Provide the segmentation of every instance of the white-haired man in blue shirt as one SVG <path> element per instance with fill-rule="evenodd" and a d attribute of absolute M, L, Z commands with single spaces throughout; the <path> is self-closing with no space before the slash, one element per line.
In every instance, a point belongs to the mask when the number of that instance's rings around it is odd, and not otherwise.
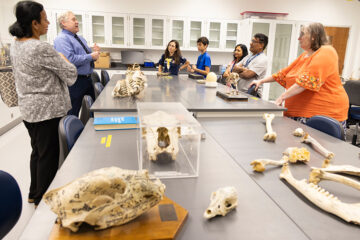
<path fill-rule="evenodd" d="M 67 113 L 73 115 L 78 116 L 84 95 L 90 95 L 94 99 L 95 99 L 91 76 L 94 67 L 94 63 L 99 57 L 100 49 L 95 43 L 93 47 L 93 52 L 88 46 L 86 41 L 83 37 L 76 35 L 79 31 L 79 24 L 75 15 L 70 11 L 61 14 L 58 18 L 58 22 L 63 31 L 58 35 L 54 41 L 54 48 L 66 56 L 69 61 L 76 66 L 78 72 L 78 76 L 75 84 L 69 87 L 70 96 L 72 105 L 72 109 Z"/>

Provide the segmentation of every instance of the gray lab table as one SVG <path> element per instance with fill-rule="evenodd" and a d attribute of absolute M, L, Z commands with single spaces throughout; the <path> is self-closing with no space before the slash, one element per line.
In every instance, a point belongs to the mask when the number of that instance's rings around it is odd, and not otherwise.
<path fill-rule="evenodd" d="M 122 112 L 136 112 L 136 102 L 180 102 L 190 111 L 195 113 L 198 117 L 215 116 L 261 116 L 264 112 L 273 113 L 277 115 L 282 116 L 284 110 L 287 110 L 283 107 L 280 107 L 270 102 L 243 93 L 249 97 L 247 101 L 227 101 L 215 95 L 216 91 L 221 89 L 226 91 L 226 86 L 219 84 L 217 88 L 209 88 L 202 84 L 198 84 L 195 79 L 191 79 L 186 75 L 174 76 L 170 79 L 154 76 L 147 76 L 147 86 L 142 94 L 135 98 L 130 97 L 120 98 L 112 98 L 111 93 L 115 86 L 117 81 L 124 78 L 124 75 L 118 74 L 114 74 L 109 82 L 91 107 L 91 111 L 95 113 L 95 117 L 106 116 L 105 113 Z"/>
<path fill-rule="evenodd" d="M 284 181 L 279 179 L 280 167 L 267 166 L 265 172 L 261 173 L 257 173 L 253 172 L 250 162 L 256 159 L 265 158 L 276 160 L 280 160 L 283 151 L 288 147 L 305 147 L 311 152 L 311 159 L 309 163 L 305 164 L 291 164 L 290 168 L 293 175 L 296 179 L 308 179 L 311 166 L 320 167 L 324 158 L 305 143 L 300 143 L 300 138 L 293 136 L 292 133 L 296 128 L 301 127 L 306 131 L 326 148 L 335 153 L 333 164 L 342 165 L 351 165 L 360 167 L 359 148 L 337 139 L 319 131 L 311 128 L 285 117 L 274 118 L 272 126 L 277 135 L 276 143 L 266 142 L 262 140 L 265 132 L 265 121 L 261 118 L 202 118 L 198 120 L 206 130 L 224 149 L 238 164 L 294 222 L 311 239 L 360 239 L 360 226 L 348 223 L 339 218 L 320 209 L 305 198 L 288 184 Z M 360 192 L 342 184 L 328 181 L 323 181 L 318 184 L 344 202 L 353 203 L 360 203 Z"/>
<path fill-rule="evenodd" d="M 177 239 L 270 239 L 308 239 L 298 226 L 287 216 L 243 169 L 239 167 L 231 157 L 209 136 L 201 142 L 199 178 L 165 179 L 163 181 L 166 186 L 165 194 L 183 207 L 188 210 L 188 218 L 179 233 Z M 103 131 L 96 132 L 93 128 L 92 120 L 90 120 L 71 151 L 52 183 L 50 189 L 59 187 L 90 171 L 100 168 L 114 166 L 126 169 L 138 169 L 137 148 L 137 130 Z M 209 221 L 203 218 L 203 214 L 209 203 L 211 192 L 226 186 L 234 186 L 238 192 L 239 200 L 237 209 L 224 217 L 217 217 Z M 20 239 L 47 239 L 52 229 L 56 216 L 47 205 L 41 202 L 23 233 Z M 101 142 L 101 138 L 109 135 L 113 135 L 110 147 L 106 148 Z"/>

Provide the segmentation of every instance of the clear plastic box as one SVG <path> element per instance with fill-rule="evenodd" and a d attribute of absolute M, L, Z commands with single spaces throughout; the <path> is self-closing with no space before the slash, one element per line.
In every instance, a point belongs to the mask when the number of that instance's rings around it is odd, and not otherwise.
<path fill-rule="evenodd" d="M 174 178 L 197 177 L 199 170 L 199 158 L 201 134 L 201 126 L 192 115 L 181 103 L 175 102 L 139 102 L 137 108 L 140 123 L 139 132 L 139 169 L 148 169 L 150 177 L 165 178 Z"/>

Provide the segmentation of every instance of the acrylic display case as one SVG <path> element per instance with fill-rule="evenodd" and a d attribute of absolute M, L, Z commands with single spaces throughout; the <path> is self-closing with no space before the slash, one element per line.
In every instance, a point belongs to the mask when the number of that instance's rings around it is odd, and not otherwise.
<path fill-rule="evenodd" d="M 164 178 L 174 178 L 197 177 L 199 169 L 199 158 L 201 134 L 201 126 L 188 110 L 180 103 L 175 102 L 171 103 L 153 102 L 141 102 L 136 104 L 140 123 L 138 143 L 139 147 L 139 168 L 148 170 L 151 177 Z"/>

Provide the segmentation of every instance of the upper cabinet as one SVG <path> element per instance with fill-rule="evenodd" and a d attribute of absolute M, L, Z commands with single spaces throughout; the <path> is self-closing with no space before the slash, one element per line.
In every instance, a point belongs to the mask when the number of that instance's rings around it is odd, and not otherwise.
<path fill-rule="evenodd" d="M 153 49 L 164 49 L 166 45 L 167 47 L 166 30 L 166 18 L 164 17 L 151 17 L 150 16 L 149 21 L 150 26 L 149 27 L 151 39 L 150 37 L 150 47 Z"/>
<path fill-rule="evenodd" d="M 145 48 L 147 46 L 148 38 L 147 40 L 148 33 L 147 35 L 148 30 L 147 27 L 148 17 L 146 16 L 137 15 L 133 15 L 131 16 L 130 17 L 130 44 L 129 46 Z"/>
<path fill-rule="evenodd" d="M 209 40 L 209 45 L 208 50 L 215 49 L 213 50 L 222 48 L 221 40 L 222 38 L 222 25 L 223 25 L 221 21 L 217 21 L 211 20 L 207 22 L 207 36 Z"/>
<path fill-rule="evenodd" d="M 185 48 L 185 40 L 186 29 L 185 18 L 171 18 L 170 21 L 170 39 L 168 39 L 168 41 L 172 40 L 176 40 L 179 42 L 180 48 Z"/>
<path fill-rule="evenodd" d="M 205 27 L 204 21 L 199 19 L 190 19 L 188 22 L 189 35 L 188 35 L 189 37 L 187 38 L 186 47 L 193 50 L 197 50 L 197 40 L 201 37 L 205 35 L 205 30 L 204 25 Z"/>
<path fill-rule="evenodd" d="M 224 48 L 233 50 L 236 45 L 240 43 L 239 40 L 239 22 L 233 21 L 228 21 L 224 22 L 225 31 Z"/>
<path fill-rule="evenodd" d="M 123 47 L 128 46 L 128 23 L 127 16 L 125 15 L 111 15 L 109 16 L 111 29 L 110 36 L 111 36 L 110 45 L 119 47 Z"/>

